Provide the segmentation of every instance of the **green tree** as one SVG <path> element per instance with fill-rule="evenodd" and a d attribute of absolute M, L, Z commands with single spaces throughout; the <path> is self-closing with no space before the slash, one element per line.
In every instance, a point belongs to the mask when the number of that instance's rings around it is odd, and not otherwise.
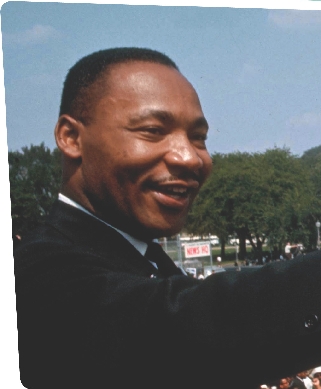
<path fill-rule="evenodd" d="M 214 233 L 219 237 L 221 246 L 221 256 L 224 260 L 225 254 L 225 246 L 229 235 L 234 232 L 232 205 L 232 198 L 225 195 L 231 192 L 230 188 L 231 182 L 230 175 L 237 164 L 240 154 L 234 154 L 226 155 L 218 153 L 212 155 L 213 169 L 210 179 L 206 182 L 195 201 L 187 220 L 186 227 L 187 232 L 201 234 L 205 234 Z"/>
<path fill-rule="evenodd" d="M 321 144 L 320 146 L 312 148 L 304 152 L 301 158 L 302 162 L 306 168 L 311 182 L 313 186 L 314 195 L 311 204 L 311 213 L 307 216 L 305 221 L 306 227 L 310 232 L 309 236 L 309 240 L 306 247 L 315 248 L 317 236 L 315 224 L 317 220 L 321 221 Z"/>
<path fill-rule="evenodd" d="M 42 223 L 57 195 L 59 190 L 61 177 L 61 170 L 60 153 L 57 148 L 52 151 L 42 143 L 38 146 L 30 145 L 32 146 L 22 148 L 22 151 L 10 151 L 8 156 L 9 166 L 10 189 L 12 222 L 13 226 L 13 234 L 17 234 L 22 235 L 32 228 Z"/>
<path fill-rule="evenodd" d="M 267 239 L 273 248 L 280 251 L 286 240 L 305 241 L 308 233 L 305 227 L 304 220 L 311 211 L 311 204 L 313 197 L 313 188 L 306 170 L 298 157 L 291 155 L 290 150 L 275 148 L 262 153 L 242 153 L 238 152 L 224 155 L 216 153 L 212 156 L 213 164 L 213 170 L 209 180 L 202 189 L 193 207 L 186 226 L 189 231 L 206 229 L 217 234 L 224 243 L 229 235 L 236 233 L 239 240 L 239 257 L 243 260 L 246 256 L 246 240 L 249 240 L 256 257 L 262 261 L 262 248 Z M 221 247 L 223 256 L 225 247 Z"/>
<path fill-rule="evenodd" d="M 307 163 L 312 167 L 315 163 L 315 160 L 319 158 L 321 155 L 321 144 L 320 146 L 314 147 L 305 151 L 302 156 L 301 159 Z"/>
<path fill-rule="evenodd" d="M 307 245 L 309 238 L 309 231 L 306 225 L 306 219 L 313 213 L 314 207 L 314 189 L 306 167 L 302 163 L 301 159 L 291 154 L 289 150 L 283 149 L 273 149 L 268 151 L 263 155 L 264 165 L 267 181 L 270 185 L 267 195 L 270 202 L 266 210 L 267 222 L 266 233 L 269 238 L 271 243 L 280 251 L 284 248 L 284 243 L 288 240 L 292 242 L 301 242 Z"/>

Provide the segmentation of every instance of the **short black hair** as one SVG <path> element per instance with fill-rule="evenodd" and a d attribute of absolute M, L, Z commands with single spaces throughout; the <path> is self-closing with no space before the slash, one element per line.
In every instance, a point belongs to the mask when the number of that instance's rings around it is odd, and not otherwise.
<path fill-rule="evenodd" d="M 162 64 L 166 66 L 171 67 L 179 71 L 177 65 L 166 55 L 160 52 L 146 48 L 128 47 L 121 47 L 119 48 L 114 48 L 97 51 L 82 58 L 70 69 L 65 79 L 62 93 L 59 116 L 67 113 L 80 120 L 85 121 L 88 119 L 90 108 L 100 94 L 97 92 L 95 98 L 92 94 L 88 94 L 90 88 L 94 83 L 105 75 L 112 65 L 136 61 L 142 61 Z"/>

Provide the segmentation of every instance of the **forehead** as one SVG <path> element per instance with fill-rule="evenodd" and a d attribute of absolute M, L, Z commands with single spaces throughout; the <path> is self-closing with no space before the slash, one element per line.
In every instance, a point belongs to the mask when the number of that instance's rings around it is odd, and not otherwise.
<path fill-rule="evenodd" d="M 120 98 L 126 96 L 134 99 L 147 100 L 153 99 L 154 100 L 169 99 L 174 100 L 178 103 L 183 102 L 194 104 L 200 107 L 200 103 L 196 91 L 186 78 L 176 69 L 162 64 L 140 61 L 134 61 L 132 62 L 124 63 L 113 65 L 109 70 L 105 77 L 105 81 L 107 85 L 107 92 L 110 97 Z"/>

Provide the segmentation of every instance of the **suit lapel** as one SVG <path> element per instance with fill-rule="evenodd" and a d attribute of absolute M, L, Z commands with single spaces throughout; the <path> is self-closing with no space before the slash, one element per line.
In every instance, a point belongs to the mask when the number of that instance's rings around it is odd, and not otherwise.
<path fill-rule="evenodd" d="M 102 258 L 111 270 L 130 272 L 134 274 L 140 274 L 148 277 L 153 273 L 155 273 L 155 269 L 152 264 L 143 257 L 134 246 L 117 231 L 111 227 L 78 209 L 58 200 L 54 205 L 47 221 L 47 224 L 53 227 L 66 237 L 69 241 L 85 250 Z"/>

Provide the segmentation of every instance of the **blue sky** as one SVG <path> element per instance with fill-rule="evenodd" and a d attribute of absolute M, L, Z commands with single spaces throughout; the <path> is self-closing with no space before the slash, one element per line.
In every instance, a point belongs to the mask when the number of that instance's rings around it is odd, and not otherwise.
<path fill-rule="evenodd" d="M 57 118 L 62 85 L 68 69 L 81 57 L 99 49 L 118 46 L 132 46 L 149 47 L 166 53 L 176 62 L 184 75 L 192 82 L 198 93 L 206 116 L 210 125 L 208 148 L 210 152 L 263 152 L 268 148 L 287 146 L 295 154 L 301 155 L 305 150 L 321 144 L 321 99 L 320 95 L 321 75 L 321 2 L 300 1 L 315 6 L 316 10 L 305 10 L 291 9 L 291 2 L 278 2 L 278 6 L 285 3 L 289 9 L 273 9 L 273 1 L 268 1 L 270 8 L 244 8 L 244 2 L 225 2 L 226 6 L 215 7 L 102 4 L 70 3 L 41 3 L 9 1 L 1 6 L 1 20 L 8 150 L 16 150 L 22 147 L 43 142 L 51 148 L 55 147 L 53 131 Z M 242 8 L 233 8 L 227 5 L 243 3 Z"/>
<path fill-rule="evenodd" d="M 255 0 L 257 9 L 253 9 L 252 1 L 211 1 L 211 8 L 205 0 L 191 1 L 153 1 L 139 1 L 145 6 L 135 5 L 135 1 L 128 1 L 124 4 L 111 4 L 8 2 L 1 6 L 1 20 L 3 67 L 0 71 L 5 87 L 0 95 L 2 127 L 0 142 L 1 192 L 1 233 L 3 257 L 0 278 L 2 312 L 0 350 L 3 370 L 0 376 L 0 387 L 23 388 L 19 380 L 18 355 L 11 234 L 11 223 L 7 151 L 43 142 L 50 148 L 54 148 L 53 131 L 57 118 L 62 85 L 68 69 L 81 57 L 99 49 L 118 46 L 130 46 L 149 47 L 166 53 L 175 61 L 197 90 L 210 127 L 208 146 L 209 152 L 263 152 L 268 148 L 287 146 L 295 154 L 301 155 L 306 149 L 321 145 L 321 1 L 295 0 Z"/>

